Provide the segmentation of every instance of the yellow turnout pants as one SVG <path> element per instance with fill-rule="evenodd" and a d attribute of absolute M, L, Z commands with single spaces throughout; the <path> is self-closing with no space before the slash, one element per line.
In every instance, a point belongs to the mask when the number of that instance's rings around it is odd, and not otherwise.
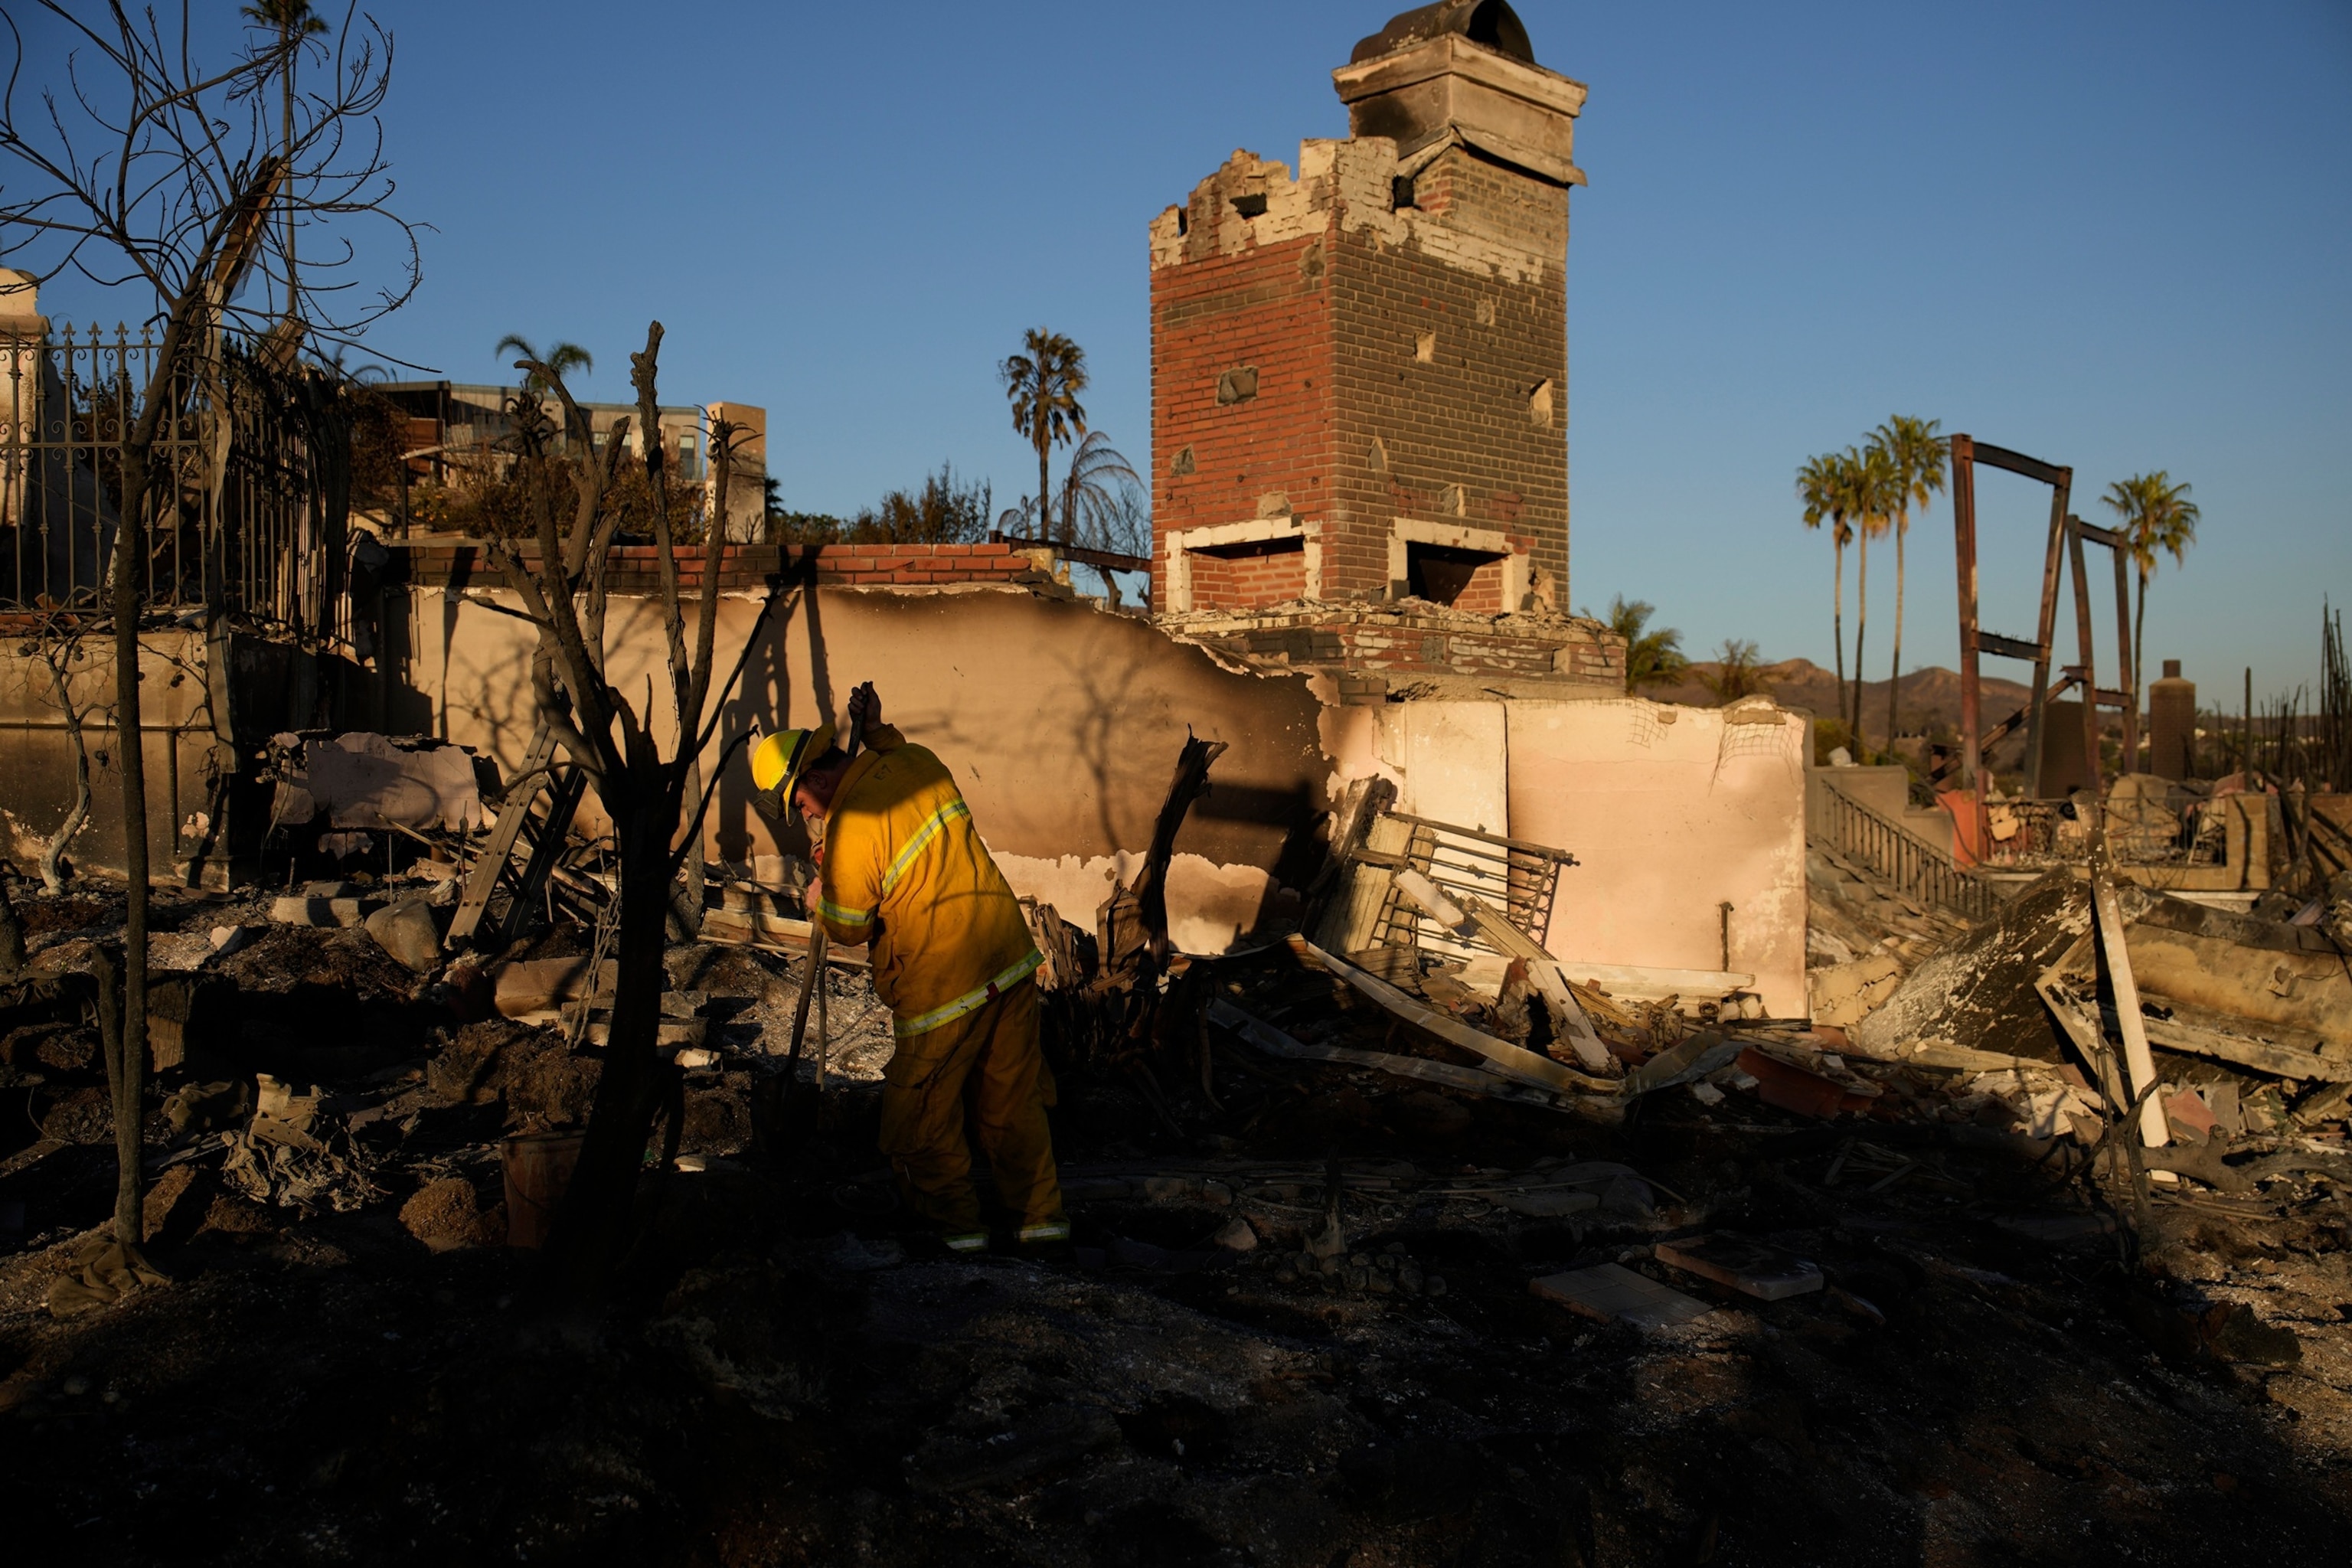
<path fill-rule="evenodd" d="M 974 1011 L 930 1031 L 900 1039 L 886 1069 L 879 1137 L 880 1151 L 892 1162 L 909 1207 L 952 1237 L 972 1237 L 983 1230 L 965 1130 L 967 1105 L 1001 1200 L 1027 1240 L 1066 1238 L 1067 1231 L 1045 1112 L 1055 1100 L 1055 1083 L 1039 1048 L 1039 998 L 1034 984 L 1024 981 Z"/>

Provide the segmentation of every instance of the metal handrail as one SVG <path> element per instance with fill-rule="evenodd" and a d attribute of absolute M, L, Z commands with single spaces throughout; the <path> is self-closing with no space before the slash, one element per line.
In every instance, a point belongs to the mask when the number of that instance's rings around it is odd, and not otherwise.
<path fill-rule="evenodd" d="M 1989 883 L 1969 873 L 1919 837 L 1822 780 L 1813 788 L 1813 831 L 1837 850 L 1864 866 L 1899 892 L 1975 921 L 1990 917 L 2000 900 Z"/>

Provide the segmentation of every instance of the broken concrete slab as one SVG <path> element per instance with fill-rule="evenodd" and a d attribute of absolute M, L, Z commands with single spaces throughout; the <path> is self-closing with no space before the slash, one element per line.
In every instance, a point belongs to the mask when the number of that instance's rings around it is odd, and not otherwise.
<path fill-rule="evenodd" d="M 289 895 L 274 900 L 271 908 L 271 919 L 277 923 L 318 928 L 356 928 L 363 925 L 369 916 L 384 907 L 383 900 L 376 898 Z"/>
<path fill-rule="evenodd" d="M 1714 1310 L 1710 1305 L 1617 1264 L 1610 1263 L 1542 1277 L 1530 1281 L 1531 1292 L 1585 1316 L 1605 1321 L 1621 1321 L 1646 1329 L 1670 1328 L 1700 1318 Z"/>
<path fill-rule="evenodd" d="M 593 983 L 591 977 L 592 961 L 586 955 L 509 963 L 499 967 L 494 974 L 494 1004 L 499 1013 L 511 1018 L 541 1012 L 590 994 L 608 998 L 617 984 L 618 960 L 607 959 L 595 967 Z"/>
<path fill-rule="evenodd" d="M 1246 1218 L 1237 1215 L 1220 1230 L 1213 1239 L 1215 1245 L 1229 1251 L 1243 1253 L 1253 1251 L 1259 1246 L 1259 1237 Z"/>
<path fill-rule="evenodd" d="M 1763 1300 L 1776 1300 L 1821 1290 L 1825 1281 L 1819 1267 L 1790 1251 L 1758 1239 L 1724 1232 L 1656 1243 L 1653 1254 L 1663 1263 Z"/>
<path fill-rule="evenodd" d="M 2197 1015 L 2242 1020 L 2265 1035 L 2274 1029 L 2343 1043 L 2352 1051 L 2352 970 L 2333 941 L 2321 931 L 2158 896 L 2126 909 L 2127 938 L 2135 976 L 2142 993 Z"/>
<path fill-rule="evenodd" d="M 1746 1047 L 1742 1042 L 1713 1030 L 1702 1030 L 1678 1044 L 1663 1050 L 1626 1075 L 1623 1092 L 1630 1098 L 1703 1078 L 1738 1059 Z"/>
<path fill-rule="evenodd" d="M 2147 987 L 2142 989 L 2139 1022 L 2148 1044 L 2164 1049 L 2206 1057 L 2289 1080 L 2352 1081 L 2352 1033 L 2330 1035 L 2263 1017 L 2264 1005 L 2241 992 L 2238 1000 L 2253 1010 L 2251 1015 L 2209 1009 Z M 2111 1002 L 2098 998 L 2092 940 L 2087 934 L 2045 968 L 2034 987 L 2080 1054 L 2095 1060 L 2103 1037 L 2119 1033 L 2121 1020 Z M 2126 946 L 2136 961 L 2143 947 L 2135 924 L 2126 931 Z M 2208 995 L 2210 976 L 2190 984 Z M 2181 977 L 2175 970 L 2167 983 L 2179 984 Z"/>
<path fill-rule="evenodd" d="M 1888 999 L 1848 1032 L 1854 1051 L 1881 1060 L 1902 1060 L 1920 1040 L 1939 1039 L 1977 1049 L 2054 1062 L 2062 1058 L 2063 1038 L 2034 989 L 2037 977 L 2093 927 L 2089 888 L 2063 868 L 2042 878 L 1999 910 L 1994 919 L 1917 965 Z"/>
<path fill-rule="evenodd" d="M 430 974 L 441 963 L 441 928 L 431 905 L 422 898 L 408 900 L 382 908 L 367 917 L 363 924 L 371 936 L 393 957 L 416 974 Z"/>
<path fill-rule="evenodd" d="M 1850 1029 L 1894 994 L 1899 987 L 1903 973 L 1902 963 L 1891 954 L 1881 952 L 1807 972 L 1811 1022 L 1815 1024 Z"/>
<path fill-rule="evenodd" d="M 2101 1107 L 2094 1092 L 2066 1081 L 2044 1068 L 2040 1070 L 2007 1068 L 1978 1075 L 1966 1082 L 1966 1091 L 1956 1103 L 1956 1109 L 1966 1110 L 1981 1094 L 2004 1102 L 2019 1120 L 2012 1130 L 2036 1139 L 2070 1137 L 2078 1120 L 2096 1123 Z"/>

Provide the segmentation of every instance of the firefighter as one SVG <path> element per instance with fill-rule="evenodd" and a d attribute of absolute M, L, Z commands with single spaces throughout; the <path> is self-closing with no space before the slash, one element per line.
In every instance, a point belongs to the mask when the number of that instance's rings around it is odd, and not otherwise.
<path fill-rule="evenodd" d="M 1012 889 L 986 849 L 953 776 L 934 754 L 885 724 L 870 682 L 851 694 L 849 720 L 866 748 L 853 758 L 837 746 L 833 725 L 765 736 L 751 758 L 755 786 L 803 815 L 819 863 L 806 907 L 835 942 L 868 945 L 875 987 L 894 1018 L 895 1049 L 885 1071 L 880 1141 L 909 1205 L 956 1252 L 979 1252 L 988 1245 L 965 1135 L 967 1104 L 1000 1199 L 1016 1221 L 1016 1241 L 1025 1248 L 1054 1248 L 1069 1237 L 1045 1114 L 1055 1087 L 1039 1049 L 1039 998 L 1033 976 L 1042 961 Z"/>

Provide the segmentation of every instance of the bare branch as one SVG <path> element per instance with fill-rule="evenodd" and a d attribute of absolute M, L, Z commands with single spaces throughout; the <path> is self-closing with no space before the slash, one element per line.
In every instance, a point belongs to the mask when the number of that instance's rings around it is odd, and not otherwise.
<path fill-rule="evenodd" d="M 699 726 L 714 660 L 714 643 L 730 484 L 736 442 L 740 427 L 722 418 L 712 420 L 709 442 L 714 461 L 713 497 L 705 523 L 705 554 L 701 599 L 698 620 L 696 646 L 686 699 L 681 704 L 680 733 L 693 733 Z"/>
<path fill-rule="evenodd" d="M 666 448 L 658 434 L 657 358 L 664 330 L 659 321 L 649 323 L 646 350 L 631 357 L 651 502 L 668 666 L 682 734 L 691 732 L 699 716 L 688 712 L 691 680 L 683 629 L 683 612 L 672 531 L 668 515 Z"/>
<path fill-rule="evenodd" d="M 168 301 L 203 282 L 221 247 L 216 220 L 255 187 L 257 170 L 274 156 L 289 171 L 271 200 L 274 215 L 314 234 L 327 247 L 307 260 L 297 313 L 321 331 L 345 340 L 412 295 L 419 277 L 417 230 L 388 209 L 393 190 L 378 113 L 388 89 L 393 40 L 374 21 L 353 16 L 339 40 L 328 89 L 301 94 L 290 138 L 272 128 L 263 90 L 299 41 L 250 50 L 217 69 L 198 65 L 191 38 L 190 3 L 180 5 L 173 41 L 167 45 L 157 15 L 109 5 L 101 17 L 86 20 L 57 0 L 36 0 L 73 41 L 53 70 L 64 90 L 40 93 L 37 112 L 22 101 L 26 44 L 21 29 L 8 17 L 12 56 L 0 102 L 0 165 L 26 177 L 0 179 L 0 254 L 42 282 L 70 270 L 105 288 L 137 280 Z M 398 242 L 394 284 L 359 298 L 358 247 L 336 226 L 361 217 L 390 224 Z M 287 224 L 271 223 L 255 250 L 252 271 L 282 279 Z M 276 312 L 223 299 L 215 304 L 222 324 L 260 327 Z"/>

